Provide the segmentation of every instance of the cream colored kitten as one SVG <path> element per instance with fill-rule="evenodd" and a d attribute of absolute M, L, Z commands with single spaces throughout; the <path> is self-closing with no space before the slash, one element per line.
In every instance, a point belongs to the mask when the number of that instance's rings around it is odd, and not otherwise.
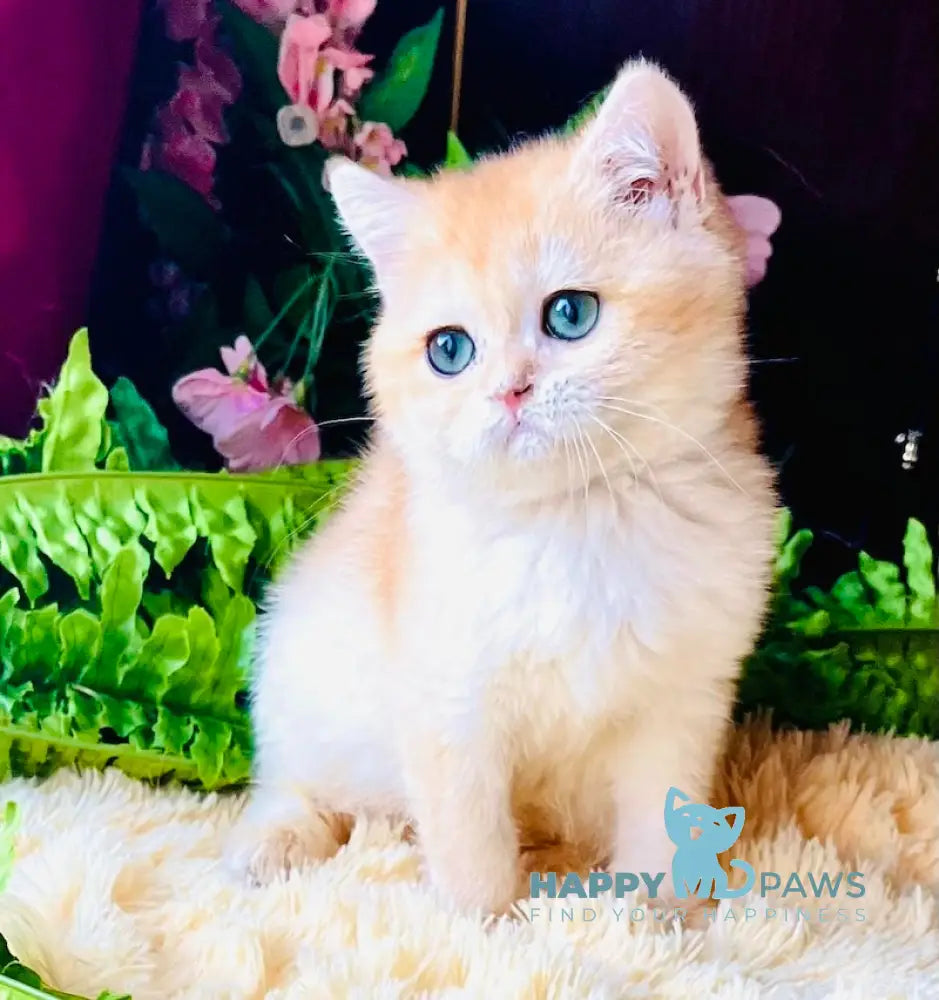
<path fill-rule="evenodd" d="M 373 265 L 384 305 L 365 359 L 376 424 L 372 447 L 345 505 L 303 549 L 272 591 L 255 683 L 256 787 L 232 847 L 232 858 L 259 879 L 336 850 L 335 814 L 390 813 L 414 817 L 432 882 L 460 905 L 500 911 L 517 897 L 519 829 L 593 846 L 618 871 L 668 871 L 673 850 L 662 821 L 666 791 L 674 784 L 696 799 L 705 799 L 732 707 L 738 670 L 760 627 L 770 570 L 775 499 L 744 396 L 744 243 L 703 160 L 692 110 L 678 89 L 653 66 L 627 65 L 596 119 L 575 137 L 548 138 L 429 180 L 389 180 L 343 160 L 330 167 L 329 185 L 350 234 Z"/>

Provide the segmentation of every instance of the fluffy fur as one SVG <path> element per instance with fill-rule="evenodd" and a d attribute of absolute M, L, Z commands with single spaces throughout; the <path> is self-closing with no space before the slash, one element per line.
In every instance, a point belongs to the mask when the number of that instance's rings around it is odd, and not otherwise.
<path fill-rule="evenodd" d="M 706 799 L 732 705 L 739 666 L 760 628 L 770 565 L 775 500 L 744 395 L 744 242 L 701 155 L 692 109 L 678 89 L 652 65 L 626 66 L 596 119 L 574 138 L 548 138 L 428 181 L 390 181 L 343 161 L 329 170 L 329 184 L 350 235 L 373 264 L 383 308 L 367 352 L 366 371 L 376 422 L 372 448 L 345 506 L 301 552 L 272 591 L 254 687 L 257 771 L 251 803 L 232 844 L 231 859 L 261 880 L 302 861 L 327 857 L 344 833 L 343 813 L 387 813 L 414 818 L 431 881 L 461 907 L 502 910 L 517 896 L 521 842 L 554 837 L 595 850 L 618 871 L 668 871 L 673 851 L 662 822 L 666 791 L 675 784 L 697 801 Z M 541 331 L 543 302 L 560 289 L 587 289 L 600 297 L 599 323 L 583 340 L 564 343 Z M 427 335 L 443 326 L 461 326 L 475 338 L 477 356 L 466 372 L 443 379 L 425 361 Z M 507 389 L 533 386 L 516 415 L 501 399 Z"/>

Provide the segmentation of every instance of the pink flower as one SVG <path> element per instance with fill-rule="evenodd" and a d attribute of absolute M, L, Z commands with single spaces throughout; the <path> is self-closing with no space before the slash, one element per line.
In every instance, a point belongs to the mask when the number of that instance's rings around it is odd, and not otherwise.
<path fill-rule="evenodd" d="M 215 442 L 215 447 L 227 461 L 228 468 L 235 472 L 257 471 L 287 465 L 307 464 L 317 461 L 320 456 L 320 444 L 318 428 L 308 413 L 286 397 L 270 397 L 265 407 L 241 422 L 224 438 Z"/>
<path fill-rule="evenodd" d="M 225 51 L 214 44 L 214 36 L 219 22 L 218 18 L 207 20 L 194 44 L 197 69 L 205 76 L 211 79 L 215 88 L 225 96 L 226 103 L 234 103 L 241 93 L 242 83 L 240 74 L 235 64 Z"/>
<path fill-rule="evenodd" d="M 224 365 L 229 374 L 243 379 L 251 388 L 266 392 L 268 388 L 268 382 L 266 370 L 257 357 L 253 346 L 247 336 L 242 335 L 237 337 L 233 347 L 224 346 L 220 348 L 220 354 Z"/>
<path fill-rule="evenodd" d="M 170 112 L 188 125 L 194 134 L 213 143 L 220 144 L 228 141 L 228 135 L 224 122 L 223 111 L 228 102 L 228 95 L 215 81 L 214 77 L 190 66 L 179 65 L 179 88 L 169 103 Z"/>
<path fill-rule="evenodd" d="M 172 388 L 173 399 L 189 420 L 212 437 L 214 446 L 232 471 L 243 472 L 316 461 L 320 454 L 319 432 L 313 419 L 297 402 L 293 387 L 286 381 L 275 389 L 269 385 L 266 370 L 257 358 L 250 340 L 240 335 L 232 348 L 223 347 L 220 352 L 228 374 L 214 369 L 199 370 L 181 378 Z"/>
<path fill-rule="evenodd" d="M 374 71 L 366 65 L 375 57 L 350 49 L 342 49 L 334 47 L 324 48 L 322 55 L 334 68 L 342 72 L 341 92 L 346 97 L 354 97 L 366 82 L 374 76 Z"/>
<path fill-rule="evenodd" d="M 288 19 L 280 40 L 277 71 L 282 85 L 294 104 L 307 104 L 318 113 L 324 112 L 333 98 L 335 68 L 321 55 L 321 50 L 332 34 L 332 29 L 325 17 L 318 14 L 308 16 L 293 14 Z"/>
<path fill-rule="evenodd" d="M 168 31 L 186 31 L 186 38 L 194 38 L 195 67 L 179 64 L 178 89 L 172 99 L 157 112 L 157 132 L 146 141 L 141 162 L 141 169 L 158 168 L 172 174 L 201 194 L 213 205 L 218 205 L 212 197 L 216 159 L 214 146 L 229 141 L 224 119 L 224 109 L 238 97 L 241 89 L 240 74 L 228 55 L 214 44 L 214 35 L 220 19 L 207 16 L 203 0 L 165 0 Z M 183 17 L 191 15 L 191 21 L 183 22 Z"/>
<path fill-rule="evenodd" d="M 376 4 L 376 0 L 330 0 L 328 12 L 331 19 L 341 28 L 351 28 L 359 30 L 374 11 Z"/>
<path fill-rule="evenodd" d="M 406 155 L 406 145 L 400 140 L 395 138 L 389 126 L 385 123 L 365 122 L 354 137 L 354 142 L 359 154 L 359 162 L 378 173 L 391 174 L 391 169 Z"/>
<path fill-rule="evenodd" d="M 213 146 L 204 138 L 191 132 L 184 121 L 169 106 L 158 110 L 159 141 L 150 141 L 145 148 L 141 166 L 145 169 L 155 167 L 172 174 L 206 197 L 210 195 L 213 187 L 216 156 Z"/>
<path fill-rule="evenodd" d="M 203 25 L 207 19 L 210 0 L 161 0 L 166 26 L 167 35 L 171 40 L 179 42 L 194 39 L 198 36 Z"/>
<path fill-rule="evenodd" d="M 759 282 L 765 275 L 772 250 L 770 238 L 780 225 L 781 215 L 779 208 L 771 200 L 753 195 L 741 195 L 727 198 L 727 203 L 733 216 L 746 235 L 746 281 L 749 288 Z"/>

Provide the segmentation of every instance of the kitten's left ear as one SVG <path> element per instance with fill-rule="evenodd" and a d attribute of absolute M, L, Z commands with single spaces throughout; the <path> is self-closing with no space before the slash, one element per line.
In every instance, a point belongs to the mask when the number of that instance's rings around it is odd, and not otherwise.
<path fill-rule="evenodd" d="M 337 156 L 328 160 L 324 173 L 324 185 L 332 196 L 343 224 L 355 244 L 371 263 L 380 285 L 393 274 L 404 245 L 409 222 L 415 210 L 416 197 L 403 181 L 384 177 L 343 157 Z"/>
<path fill-rule="evenodd" d="M 696 121 L 691 104 L 679 88 L 662 70 L 650 63 L 638 61 L 626 65 L 621 71 L 595 117 L 584 129 L 577 158 L 579 167 L 600 171 L 612 189 L 614 201 L 635 205 L 650 201 L 655 195 L 666 195 L 674 202 L 688 199 L 697 204 L 704 200 L 706 188 L 702 155 Z"/>

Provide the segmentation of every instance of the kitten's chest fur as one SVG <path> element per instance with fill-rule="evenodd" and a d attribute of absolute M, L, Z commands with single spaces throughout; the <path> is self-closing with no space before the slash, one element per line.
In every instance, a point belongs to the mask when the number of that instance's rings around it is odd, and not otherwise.
<path fill-rule="evenodd" d="M 505 701 L 532 702 L 542 699 L 538 712 L 545 718 L 574 713 L 586 720 L 628 708 L 642 686 L 704 618 L 731 612 L 739 591 L 747 585 L 746 554 L 739 554 L 743 534 L 731 525 L 723 532 L 687 519 L 650 493 L 611 497 L 600 490 L 584 505 L 546 505 L 525 519 L 489 511 L 484 517 L 459 506 L 442 506 L 421 515 L 426 536 L 423 547 L 434 565 L 423 579 L 436 581 L 431 596 L 440 637 L 474 645 L 471 683 L 491 686 Z"/>

